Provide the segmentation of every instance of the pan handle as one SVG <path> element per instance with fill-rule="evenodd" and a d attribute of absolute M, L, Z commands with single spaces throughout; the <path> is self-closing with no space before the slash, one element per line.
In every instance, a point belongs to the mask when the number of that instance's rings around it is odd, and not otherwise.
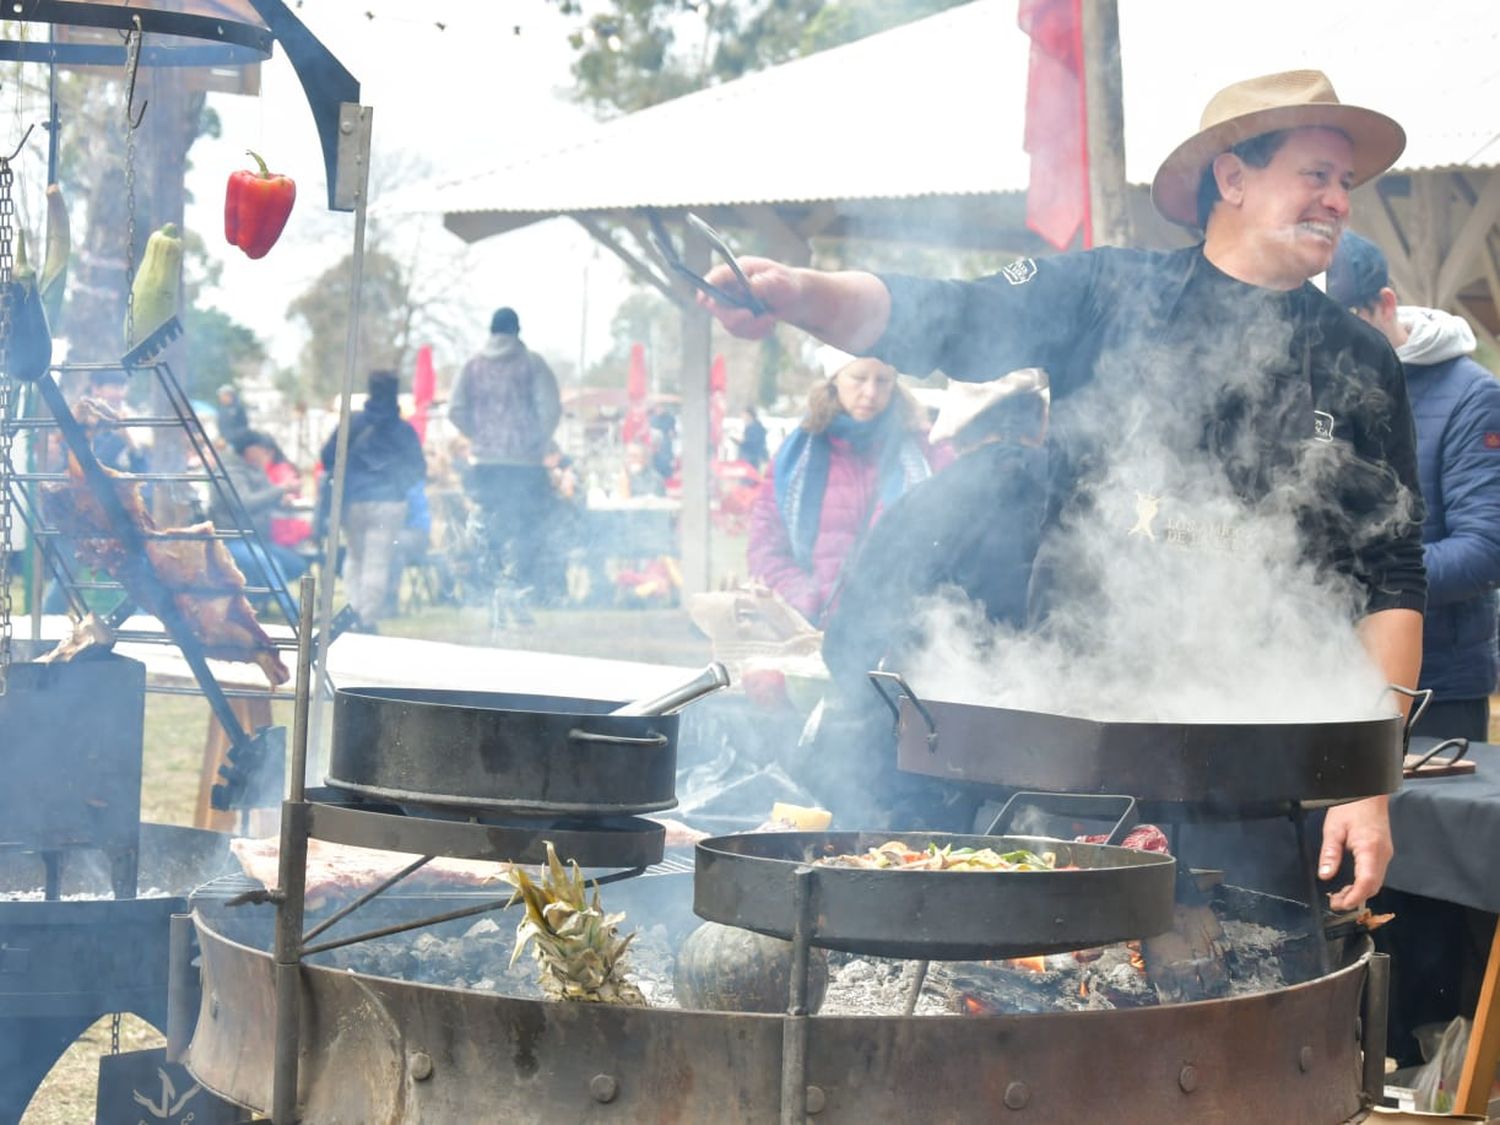
<path fill-rule="evenodd" d="M 1433 694 L 1433 689 L 1414 689 L 1392 684 L 1387 689 L 1412 700 L 1415 704 L 1408 711 L 1402 734 L 1403 754 L 1408 750 L 1413 728 L 1425 712 L 1431 702 Z"/>
<path fill-rule="evenodd" d="M 646 737 L 636 737 L 595 732 L 576 728 L 569 730 L 567 737 L 570 741 L 603 743 L 612 745 L 650 747 L 657 748 L 667 745 L 668 737 L 658 732 Z"/>
<path fill-rule="evenodd" d="M 927 728 L 926 738 L 929 751 L 935 751 L 938 738 L 937 726 L 929 710 L 900 674 L 883 670 L 873 670 L 867 673 L 872 684 L 894 716 L 896 729 L 900 730 L 901 712 L 896 700 L 903 696 L 909 700 L 923 720 Z M 894 696 L 883 682 L 888 681 L 895 685 Z"/>
<path fill-rule="evenodd" d="M 1032 807 L 1054 815 L 1095 819 L 1118 818 L 1106 838 L 1106 845 L 1118 845 L 1139 822 L 1139 813 L 1134 796 L 1110 794 L 1076 794 L 1018 791 L 1007 800 L 984 835 L 1002 836 L 1009 834 L 1014 821 L 1023 809 Z"/>

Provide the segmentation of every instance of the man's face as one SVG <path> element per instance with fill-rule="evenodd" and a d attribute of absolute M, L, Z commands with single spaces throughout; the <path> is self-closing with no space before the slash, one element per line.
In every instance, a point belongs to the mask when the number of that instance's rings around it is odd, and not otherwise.
<path fill-rule="evenodd" d="M 1292 131 L 1265 169 L 1243 165 L 1241 228 L 1255 242 L 1262 256 L 1278 265 L 1289 281 L 1303 281 L 1327 270 L 1350 211 L 1349 194 L 1354 176 L 1352 143 L 1342 132 L 1324 128 L 1303 128 Z"/>

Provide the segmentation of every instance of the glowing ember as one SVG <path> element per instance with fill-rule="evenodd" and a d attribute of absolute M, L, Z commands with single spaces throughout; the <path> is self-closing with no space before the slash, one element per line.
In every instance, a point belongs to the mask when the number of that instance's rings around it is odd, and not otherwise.
<path fill-rule="evenodd" d="M 963 994 L 961 998 L 961 1009 L 965 1015 L 974 1016 L 996 1015 L 999 1009 L 993 1005 L 971 994 Z"/>
<path fill-rule="evenodd" d="M 1042 973 L 1048 971 L 1045 955 L 1032 956 L 1009 959 L 1006 963 L 1010 968 L 1031 972 Z"/>
<path fill-rule="evenodd" d="M 1130 942 L 1127 946 L 1129 953 L 1129 961 L 1131 966 L 1137 971 L 1144 974 L 1147 970 L 1145 961 L 1140 946 L 1138 942 Z"/>
<path fill-rule="evenodd" d="M 1081 979 L 1078 988 L 1078 996 L 1085 999 L 1088 995 L 1088 984 L 1086 980 Z"/>

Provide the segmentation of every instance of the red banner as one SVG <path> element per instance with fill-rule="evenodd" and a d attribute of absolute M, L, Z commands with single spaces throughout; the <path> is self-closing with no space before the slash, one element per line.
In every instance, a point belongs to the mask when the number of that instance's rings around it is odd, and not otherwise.
<path fill-rule="evenodd" d="M 1031 39 L 1024 148 L 1032 158 L 1027 200 L 1027 226 L 1059 250 L 1068 248 L 1081 229 L 1083 246 L 1092 245 L 1090 213 L 1082 34 L 1081 0 L 1019 0 L 1018 25 Z"/>
<path fill-rule="evenodd" d="M 429 406 L 434 399 L 436 386 L 436 377 L 432 357 L 432 349 L 430 345 L 422 345 L 417 352 L 412 383 L 412 390 L 414 410 L 410 420 L 420 439 L 425 442 Z"/>

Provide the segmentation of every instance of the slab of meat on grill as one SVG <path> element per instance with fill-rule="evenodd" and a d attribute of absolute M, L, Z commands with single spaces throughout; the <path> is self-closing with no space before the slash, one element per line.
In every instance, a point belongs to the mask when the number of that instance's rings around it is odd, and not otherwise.
<path fill-rule="evenodd" d="M 147 560 L 208 658 L 257 664 L 274 688 L 291 677 L 270 637 L 264 632 L 243 592 L 246 582 L 222 540 L 211 538 L 215 527 L 206 521 L 183 529 L 158 529 L 144 504 L 139 482 L 102 466 L 102 471 L 112 479 L 124 510 L 144 540 Z M 84 479 L 81 467 L 70 453 L 67 482 L 49 483 L 42 488 L 42 509 L 47 521 L 73 541 L 80 562 L 121 582 L 132 599 L 146 611 L 161 616 L 152 592 L 144 588 L 122 542 L 117 538 L 105 512 Z M 183 533 L 204 536 L 196 539 L 175 538 Z"/>
<path fill-rule="evenodd" d="M 305 898 L 309 906 L 318 907 L 328 898 L 343 899 L 375 886 L 412 863 L 419 856 L 337 844 L 313 838 L 308 840 Z M 483 889 L 492 888 L 499 894 L 509 894 L 510 888 L 500 878 L 510 865 L 497 862 L 436 857 L 397 886 Z M 273 890 L 279 884 L 279 838 L 232 838 L 230 848 L 245 874 Z"/>

